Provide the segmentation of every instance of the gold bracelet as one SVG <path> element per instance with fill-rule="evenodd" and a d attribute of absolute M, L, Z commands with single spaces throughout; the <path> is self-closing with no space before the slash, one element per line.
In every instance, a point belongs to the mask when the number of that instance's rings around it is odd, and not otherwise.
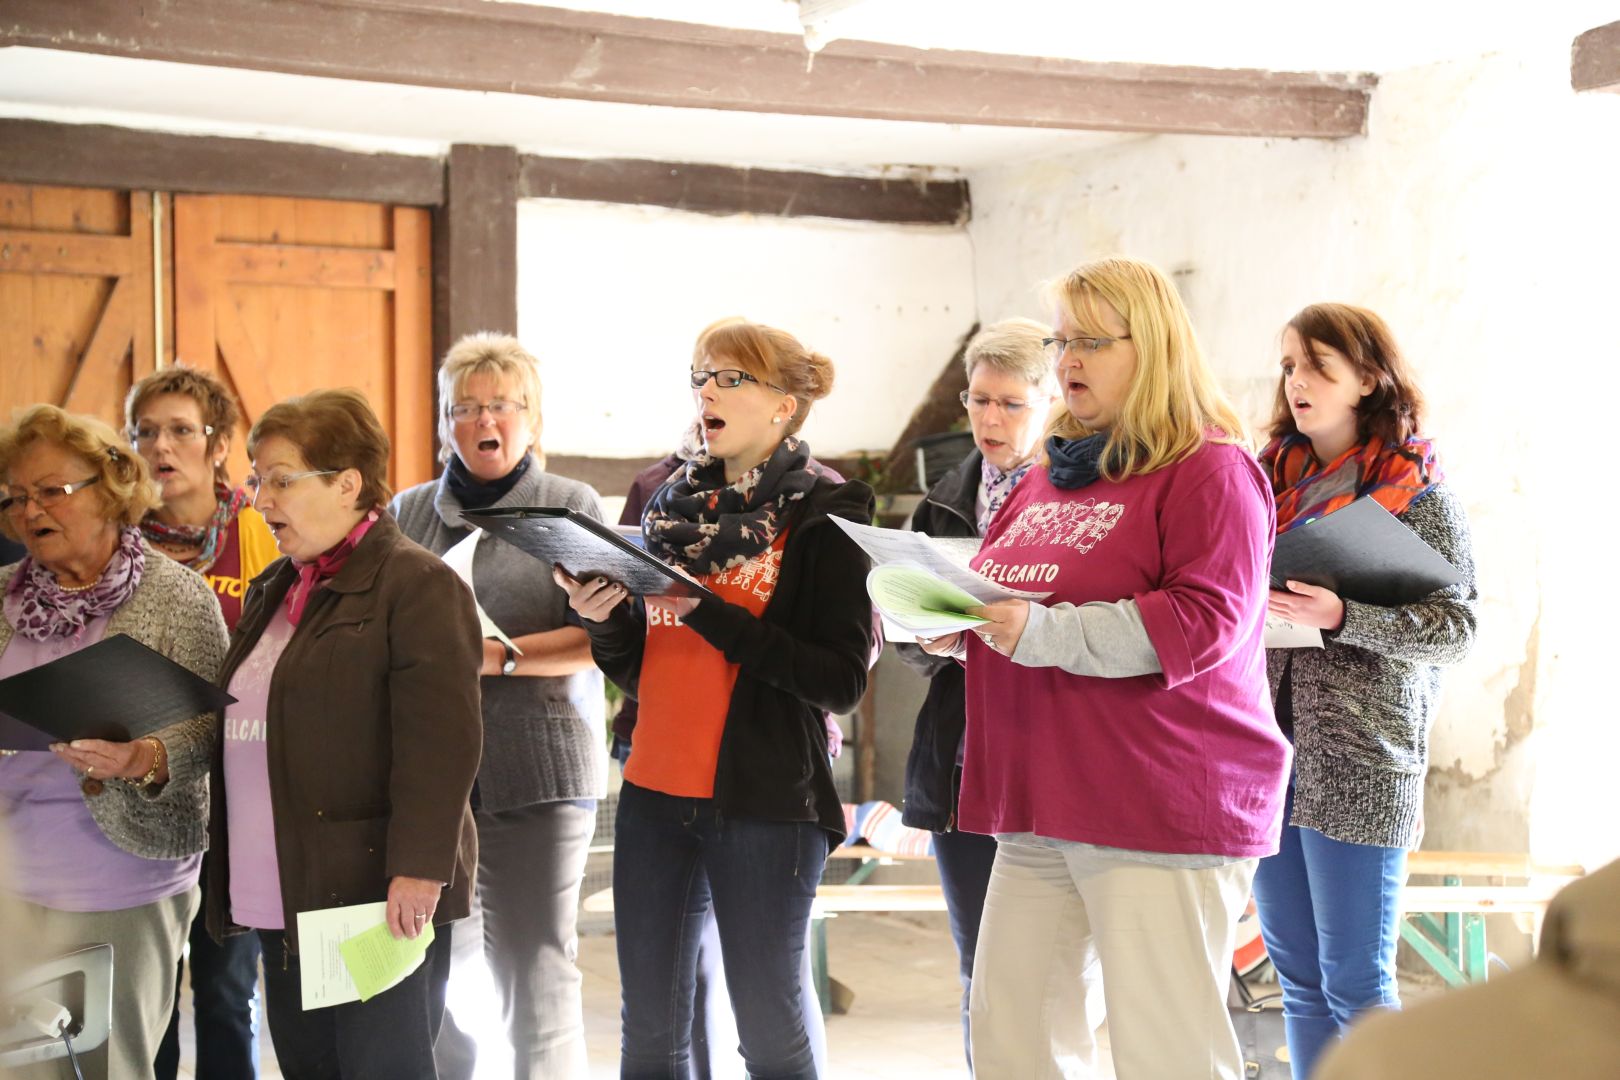
<path fill-rule="evenodd" d="M 135 787 L 143 789 L 151 787 L 154 783 L 160 768 L 166 761 L 166 749 L 161 740 L 155 737 L 149 736 L 139 741 L 151 743 L 154 748 L 154 757 L 152 765 L 145 775 L 138 780 L 130 781 Z"/>

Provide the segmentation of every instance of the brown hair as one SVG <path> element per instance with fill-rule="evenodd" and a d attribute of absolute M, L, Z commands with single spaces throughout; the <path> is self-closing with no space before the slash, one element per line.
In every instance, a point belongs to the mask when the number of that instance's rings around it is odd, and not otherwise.
<path fill-rule="evenodd" d="M 234 395 L 216 376 L 200 370 L 176 364 L 147 375 L 132 386 L 125 400 L 125 422 L 132 439 L 140 412 L 151 399 L 165 394 L 178 394 L 196 401 L 203 424 L 212 429 L 206 447 L 211 453 L 222 439 L 232 435 L 240 418 L 240 410 Z M 229 484 L 224 466 L 223 462 L 215 469 L 217 483 Z"/>
<path fill-rule="evenodd" d="M 135 525 L 162 502 L 143 457 L 119 445 L 121 440 L 109 425 L 93 417 L 68 413 L 55 405 L 41 404 L 16 412 L 12 424 L 0 430 L 0 478 L 4 477 L 24 450 L 38 441 L 56 444 L 84 459 L 97 476 L 97 484 L 91 489 L 108 519 L 123 525 Z M 7 516 L 0 518 L 0 530 L 16 539 Z"/>
<path fill-rule="evenodd" d="M 393 494 L 386 478 L 390 452 L 390 439 L 362 393 L 353 389 L 319 390 L 277 403 L 265 412 L 253 426 L 246 446 L 250 459 L 263 439 L 278 435 L 296 445 L 311 469 L 341 471 L 353 468 L 361 474 L 362 485 L 356 507 L 363 510 L 385 505 Z M 333 483 L 334 477 L 322 477 L 323 482 Z"/>
<path fill-rule="evenodd" d="M 1375 387 L 1356 405 L 1358 442 L 1376 438 L 1396 447 L 1421 432 L 1425 402 L 1387 324 L 1373 311 L 1345 304 L 1325 303 L 1307 306 L 1287 322 L 1285 329 L 1293 329 L 1299 336 L 1310 363 L 1320 372 L 1324 367 L 1319 348 L 1325 345 L 1344 356 L 1357 378 L 1371 378 Z M 1288 402 L 1285 376 L 1278 383 L 1270 429 L 1272 438 L 1282 438 L 1298 433 Z"/>
<path fill-rule="evenodd" d="M 786 392 L 796 400 L 798 408 L 786 424 L 785 434 L 794 434 L 802 427 L 812 403 L 828 395 L 833 387 L 834 371 L 832 361 L 824 355 L 810 351 L 788 332 L 737 317 L 716 321 L 701 332 L 694 347 L 692 362 L 694 368 L 706 358 L 732 363 L 753 376 Z"/>

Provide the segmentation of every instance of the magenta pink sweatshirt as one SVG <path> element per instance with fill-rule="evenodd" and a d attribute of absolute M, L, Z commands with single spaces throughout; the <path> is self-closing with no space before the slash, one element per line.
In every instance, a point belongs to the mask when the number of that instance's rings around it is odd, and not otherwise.
<path fill-rule="evenodd" d="M 993 520 L 973 566 L 993 579 L 1023 590 L 1053 591 L 1046 604 L 1135 600 L 1163 673 L 1112 679 L 1074 675 L 1055 667 L 1027 668 L 993 652 L 970 634 L 966 679 L 967 727 L 958 825 L 966 831 L 988 834 L 1022 832 L 1104 846 L 1167 853 L 1260 857 L 1277 851 L 1291 751 L 1275 722 L 1267 684 L 1263 635 L 1275 510 L 1268 484 L 1250 453 L 1236 446 L 1208 444 L 1178 464 L 1117 483 L 1102 480 L 1072 492 L 1053 488 L 1044 469 L 1031 471 Z"/>

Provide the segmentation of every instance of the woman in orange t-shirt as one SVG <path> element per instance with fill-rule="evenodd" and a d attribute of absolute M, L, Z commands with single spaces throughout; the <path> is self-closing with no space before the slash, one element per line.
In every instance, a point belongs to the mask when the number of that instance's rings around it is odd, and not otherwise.
<path fill-rule="evenodd" d="M 800 969 L 810 911 L 828 851 L 844 834 L 843 814 L 832 779 L 822 714 L 850 712 L 864 693 L 872 631 L 864 555 L 829 518 L 869 522 L 874 498 L 865 483 L 834 483 L 809 466 L 810 448 L 795 435 L 813 402 L 829 393 L 832 363 L 780 330 L 732 318 L 710 326 L 698 337 L 690 376 L 706 451 L 677 471 L 653 497 L 642 520 L 647 549 L 706 585 L 718 599 L 647 598 L 643 617 L 620 583 L 557 576 L 591 635 L 593 656 L 605 674 L 640 703 L 616 819 L 614 894 L 623 1002 L 621 1076 L 686 1078 L 699 930 L 712 903 L 743 1055 L 751 1076 L 815 1077 L 815 1067 L 801 1012 Z"/>

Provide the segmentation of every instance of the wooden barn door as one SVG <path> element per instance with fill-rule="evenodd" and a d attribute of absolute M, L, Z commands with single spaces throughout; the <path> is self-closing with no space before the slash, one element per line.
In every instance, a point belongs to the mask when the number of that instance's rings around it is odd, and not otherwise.
<path fill-rule="evenodd" d="M 16 408 L 39 403 L 58 404 L 72 411 L 96 415 L 122 429 L 122 403 L 132 382 L 153 370 L 157 348 L 155 344 L 153 198 L 149 192 L 0 184 L 0 421 L 8 421 Z"/>
<path fill-rule="evenodd" d="M 250 423 L 274 402 L 318 388 L 354 387 L 366 395 L 393 440 L 391 482 L 398 489 L 432 477 L 433 432 L 430 275 L 430 222 L 427 210 L 377 204 L 273 197 L 176 195 L 174 199 L 175 348 L 177 361 L 221 373 L 234 388 Z M 247 472 L 244 426 L 234 441 L 230 471 L 235 478 Z"/>

